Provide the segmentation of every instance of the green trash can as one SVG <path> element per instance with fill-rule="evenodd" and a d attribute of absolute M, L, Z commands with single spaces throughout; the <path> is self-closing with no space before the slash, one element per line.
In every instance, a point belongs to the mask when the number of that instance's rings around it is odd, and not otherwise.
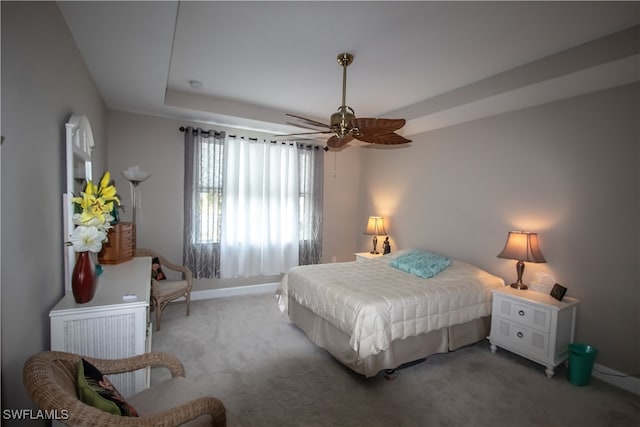
<path fill-rule="evenodd" d="M 598 351 L 597 349 L 589 345 L 575 343 L 569 344 L 569 362 L 568 379 L 571 384 L 578 386 L 585 386 L 589 384 L 593 367 Z"/>

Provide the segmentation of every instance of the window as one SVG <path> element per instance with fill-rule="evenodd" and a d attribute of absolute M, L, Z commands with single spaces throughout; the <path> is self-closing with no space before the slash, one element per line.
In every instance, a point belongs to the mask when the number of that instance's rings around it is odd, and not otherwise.
<path fill-rule="evenodd" d="M 244 277 L 279 274 L 295 265 L 321 262 L 322 185 L 323 152 L 314 146 L 288 143 L 276 143 L 232 137 L 225 138 L 223 133 L 187 128 L 185 135 L 185 263 L 193 270 L 195 278 L 228 277 Z"/>
<path fill-rule="evenodd" d="M 299 186 L 299 255 L 299 264 L 303 265 L 320 263 L 322 259 L 322 216 L 323 194 L 323 153 L 318 146 L 298 144 Z"/>
<path fill-rule="evenodd" d="M 224 147 L 219 139 L 204 137 L 200 143 L 201 149 L 200 151 L 197 181 L 197 186 L 195 190 L 197 195 L 197 219 L 193 226 L 193 242 L 200 244 L 205 244 L 220 243 L 221 233 L 221 222 L 223 181 L 221 173 L 216 173 L 215 168 L 221 166 L 223 157 Z M 220 159 L 217 163 L 216 159 Z"/>

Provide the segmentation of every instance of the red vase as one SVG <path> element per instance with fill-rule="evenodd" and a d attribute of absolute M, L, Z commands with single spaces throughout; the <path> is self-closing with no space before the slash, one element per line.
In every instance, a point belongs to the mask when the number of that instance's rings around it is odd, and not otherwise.
<path fill-rule="evenodd" d="M 97 282 L 96 270 L 95 265 L 92 259 L 89 251 L 79 252 L 78 253 L 72 275 L 72 290 L 76 303 L 82 304 L 91 301 L 95 294 Z"/>

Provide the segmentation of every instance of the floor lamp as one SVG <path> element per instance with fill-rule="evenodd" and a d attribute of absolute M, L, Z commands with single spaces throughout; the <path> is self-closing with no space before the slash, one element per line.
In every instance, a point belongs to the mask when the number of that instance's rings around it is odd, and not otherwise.
<path fill-rule="evenodd" d="M 132 221 L 135 227 L 136 223 L 136 212 L 139 196 L 138 198 L 137 189 L 138 185 L 150 177 L 150 173 L 141 171 L 138 166 L 133 166 L 124 171 L 122 171 L 122 175 L 131 183 L 132 205 Z"/>

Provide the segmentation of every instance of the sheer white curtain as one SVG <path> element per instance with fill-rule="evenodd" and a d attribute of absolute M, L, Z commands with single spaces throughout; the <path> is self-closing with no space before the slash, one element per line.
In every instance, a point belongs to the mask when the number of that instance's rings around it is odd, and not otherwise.
<path fill-rule="evenodd" d="M 295 145 L 289 144 L 253 141 L 229 136 L 225 152 L 225 170 L 222 224 L 220 273 L 222 278 L 243 277 L 279 274 L 298 264 L 299 254 L 299 206 L 300 200 L 297 150 Z"/>

